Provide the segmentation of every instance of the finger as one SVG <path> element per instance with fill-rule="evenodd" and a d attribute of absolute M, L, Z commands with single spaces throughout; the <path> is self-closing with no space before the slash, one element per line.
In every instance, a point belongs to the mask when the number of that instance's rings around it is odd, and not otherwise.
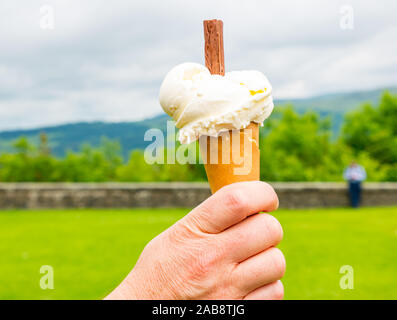
<path fill-rule="evenodd" d="M 281 251 L 276 248 L 269 248 L 269 249 L 258 254 L 244 261 L 237 266 L 233 272 L 232 279 L 235 286 L 244 294 L 245 294 L 265 285 L 281 279 L 285 272 L 285 260 Z"/>
<path fill-rule="evenodd" d="M 277 281 L 267 285 L 261 287 L 256 289 L 248 294 L 248 295 L 244 297 L 244 300 L 282 300 L 284 296 L 284 288 L 282 283 L 279 279 Z"/>
<path fill-rule="evenodd" d="M 218 233 L 243 220 L 248 216 L 262 211 L 269 212 L 277 209 L 278 205 L 278 199 L 274 190 L 269 184 L 258 181 L 250 181 L 248 182 L 240 182 L 229 185 L 222 188 L 187 215 L 185 219 L 203 231 L 209 233 Z"/>
<path fill-rule="evenodd" d="M 276 218 L 268 214 L 256 214 L 233 226 L 218 235 L 225 245 L 229 250 L 229 257 L 235 262 L 240 262 L 265 250 L 273 246 L 275 246 L 282 240 L 283 232 L 281 225 Z"/>

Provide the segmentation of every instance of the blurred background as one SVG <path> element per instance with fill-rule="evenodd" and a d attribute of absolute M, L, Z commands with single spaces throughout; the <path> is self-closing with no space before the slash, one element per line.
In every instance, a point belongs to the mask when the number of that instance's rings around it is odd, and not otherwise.
<path fill-rule="evenodd" d="M 158 92 L 162 79 L 174 65 L 187 61 L 204 63 L 202 20 L 215 18 L 224 20 L 225 70 L 258 69 L 267 76 L 273 86 L 276 109 L 261 130 L 261 180 L 280 186 L 280 191 L 294 183 L 287 196 L 279 194 L 285 205 L 275 214 L 284 226 L 285 238 L 281 246 L 289 266 L 284 280 L 287 299 L 397 299 L 397 183 L 397 134 L 397 26 L 395 1 L 212 1 L 189 2 L 183 1 L 26 1 L 3 0 L 0 4 L 0 215 L 0 299 L 101 299 L 124 278 L 149 240 L 187 213 L 192 205 L 210 195 L 189 184 L 183 185 L 196 200 L 187 203 L 180 200 L 185 194 L 158 193 L 156 187 L 145 187 L 146 197 L 144 201 L 132 191 L 126 195 L 130 202 L 115 196 L 115 188 L 140 189 L 141 183 L 206 182 L 203 164 L 148 164 L 144 158 L 144 148 L 152 142 L 143 140 L 147 129 L 157 128 L 166 134 L 168 117 L 162 111 L 158 101 Z M 366 208 L 349 209 L 348 189 L 344 182 L 343 171 L 354 160 L 367 171 L 361 200 Z M 354 272 L 354 288 L 343 288 L 343 266 L 350 266 Z M 75 194 L 64 193 L 64 183 L 99 183 L 88 187 L 81 185 Z M 49 286 L 48 274 L 44 265 L 52 269 L 53 287 Z M 164 190 L 175 188 L 173 184 L 162 184 Z M 152 208 L 162 201 L 166 209 Z M 301 182 L 315 182 L 309 189 Z M 151 202 L 151 194 L 157 194 L 157 202 Z M 112 189 L 105 195 L 97 190 Z M 78 202 L 83 195 L 91 200 Z M 103 205 L 103 198 L 114 199 Z M 164 153 L 175 152 L 171 147 Z M 335 200 L 335 194 L 344 199 Z"/>

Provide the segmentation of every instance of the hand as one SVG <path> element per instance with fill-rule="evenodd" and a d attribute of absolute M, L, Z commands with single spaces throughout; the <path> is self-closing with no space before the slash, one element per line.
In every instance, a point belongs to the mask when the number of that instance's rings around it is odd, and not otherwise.
<path fill-rule="evenodd" d="M 277 209 L 278 205 L 277 195 L 271 186 L 261 181 L 235 183 L 221 189 L 168 229 L 149 242 L 143 251 L 134 268 L 122 283 L 106 299 L 283 299 L 283 287 L 280 280 L 285 273 L 285 260 L 280 250 L 274 247 L 281 241 L 283 233 L 280 223 L 271 215 L 257 212 L 270 212 Z"/>

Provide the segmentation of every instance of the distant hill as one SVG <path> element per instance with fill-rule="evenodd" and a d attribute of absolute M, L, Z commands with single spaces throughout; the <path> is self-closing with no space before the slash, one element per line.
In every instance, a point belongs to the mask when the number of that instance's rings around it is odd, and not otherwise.
<path fill-rule="evenodd" d="M 333 130 L 334 134 L 338 133 L 342 123 L 345 113 L 356 108 L 364 102 L 368 102 L 373 105 L 377 105 L 383 92 L 386 90 L 393 94 L 397 94 L 397 87 L 390 87 L 388 88 L 376 89 L 372 90 L 341 93 L 336 93 L 321 95 L 303 99 L 284 99 L 276 101 L 276 105 L 281 105 L 292 104 L 297 111 L 301 113 L 309 110 L 313 110 L 320 114 L 321 117 L 330 116 L 332 120 Z"/>
<path fill-rule="evenodd" d="M 8 151 L 12 150 L 12 141 L 21 136 L 26 136 L 33 142 L 37 142 L 39 133 L 44 132 L 48 135 L 52 152 L 57 156 L 61 157 L 65 154 L 67 150 L 78 150 L 83 143 L 88 143 L 95 146 L 99 144 L 102 137 L 106 136 L 111 139 L 119 141 L 123 148 L 123 155 L 126 159 L 131 150 L 144 148 L 151 142 L 145 142 L 143 138 L 146 131 L 151 128 L 158 128 L 164 131 L 166 130 L 166 122 L 169 118 L 167 115 L 163 114 L 152 118 L 135 122 L 110 123 L 104 122 L 84 122 L 25 130 L 17 130 L 0 132 L 0 152 Z M 341 93 L 322 95 L 304 99 L 290 99 L 277 100 L 274 104 L 279 105 L 292 104 L 298 112 L 304 112 L 308 110 L 313 110 L 317 112 L 322 116 L 331 116 L 333 123 L 333 131 L 337 132 L 343 119 L 345 113 L 355 108 L 363 102 L 369 102 L 375 105 L 379 102 L 380 96 L 385 89 L 356 92 Z M 397 94 L 397 87 L 386 88 L 392 93 Z"/>
<path fill-rule="evenodd" d="M 12 142 L 19 137 L 24 136 L 28 138 L 31 142 L 37 144 L 40 133 L 46 133 L 49 139 L 49 145 L 53 154 L 60 157 L 64 156 L 68 150 L 77 151 L 84 142 L 94 146 L 99 145 L 102 137 L 106 137 L 113 140 L 118 140 L 122 146 L 123 150 L 123 156 L 128 157 L 129 152 L 134 149 L 144 149 L 150 142 L 144 141 L 144 135 L 147 130 L 151 128 L 158 128 L 165 132 L 166 128 L 167 115 L 160 115 L 153 118 L 141 121 L 133 122 L 119 122 L 115 123 L 99 122 L 84 122 L 54 126 L 24 130 L 17 130 L 0 132 L 0 151 L 7 151 L 8 152 L 12 150 Z"/>
<path fill-rule="evenodd" d="M 397 87 L 392 87 L 388 88 L 376 89 L 372 90 L 341 93 L 336 93 L 321 95 L 303 99 L 285 99 L 277 100 L 278 104 L 292 103 L 297 110 L 304 111 L 310 109 L 329 113 L 336 112 L 346 113 L 344 112 L 354 109 L 363 102 L 369 102 L 375 105 L 379 104 L 379 99 L 382 93 L 386 90 L 393 94 L 397 94 Z"/>

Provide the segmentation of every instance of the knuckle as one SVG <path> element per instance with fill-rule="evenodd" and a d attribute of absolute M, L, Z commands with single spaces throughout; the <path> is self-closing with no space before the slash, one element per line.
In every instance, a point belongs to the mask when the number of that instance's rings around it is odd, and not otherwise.
<path fill-rule="evenodd" d="M 214 249 L 215 250 L 200 250 L 197 255 L 195 261 L 194 265 L 193 263 L 192 276 L 195 278 L 199 278 L 202 276 L 207 275 L 213 271 L 219 263 L 220 257 L 221 255 L 218 250 Z"/>
<path fill-rule="evenodd" d="M 269 198 L 269 211 L 274 211 L 278 209 L 279 205 L 279 200 L 277 194 L 274 189 L 271 185 L 265 182 L 262 182 L 263 185 L 265 189 L 266 193 Z"/>
<path fill-rule="evenodd" d="M 282 300 L 284 297 L 284 287 L 281 281 L 278 281 L 274 283 L 273 288 L 273 299 L 278 300 Z"/>
<path fill-rule="evenodd" d="M 265 214 L 266 220 L 265 224 L 266 226 L 267 233 L 268 233 L 270 238 L 274 240 L 275 243 L 279 243 L 282 240 L 283 236 L 283 231 L 282 227 L 280 223 L 274 216 L 267 214 Z"/>
<path fill-rule="evenodd" d="M 278 276 L 280 278 L 282 278 L 284 276 L 286 268 L 286 263 L 285 258 L 283 254 L 280 249 L 276 248 L 272 248 L 272 262 L 275 272 Z"/>
<path fill-rule="evenodd" d="M 244 244 L 249 243 L 250 243 L 251 239 L 249 230 L 236 230 L 234 231 L 229 233 L 225 232 L 222 236 L 221 239 L 223 248 L 225 251 L 224 256 L 225 256 L 227 260 L 232 260 L 234 259 L 234 255 L 239 256 L 245 252 L 241 249 Z"/>
<path fill-rule="evenodd" d="M 278 209 L 279 207 L 279 200 L 277 195 L 275 191 L 274 190 L 274 195 L 272 203 L 273 206 L 272 211 L 274 211 Z"/>
<path fill-rule="evenodd" d="M 177 223 L 174 225 L 166 231 L 168 236 L 168 239 L 170 243 L 178 246 L 179 245 L 186 243 L 186 239 L 187 240 L 195 238 L 195 235 L 192 228 L 190 228 L 188 224 L 185 224 Z"/>
<path fill-rule="evenodd" d="M 248 200 L 242 191 L 239 187 L 233 187 L 235 188 L 230 188 L 226 193 L 224 197 L 225 205 L 234 211 L 240 211 L 245 209 L 249 206 Z"/>

